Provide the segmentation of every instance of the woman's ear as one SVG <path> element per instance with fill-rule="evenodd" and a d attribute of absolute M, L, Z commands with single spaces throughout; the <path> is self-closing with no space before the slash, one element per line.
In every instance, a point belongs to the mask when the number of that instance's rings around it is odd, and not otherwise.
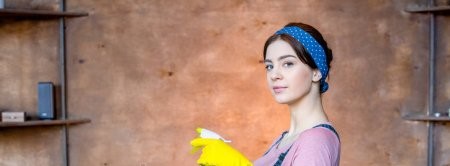
<path fill-rule="evenodd" d="M 316 69 L 314 70 L 313 71 L 313 76 L 312 80 L 313 82 L 317 82 L 320 81 L 321 77 L 322 78 L 321 72 L 317 69 Z"/>

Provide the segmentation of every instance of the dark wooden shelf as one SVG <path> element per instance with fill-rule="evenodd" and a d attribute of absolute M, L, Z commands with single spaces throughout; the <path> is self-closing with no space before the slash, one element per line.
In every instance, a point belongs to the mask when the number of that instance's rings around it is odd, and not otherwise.
<path fill-rule="evenodd" d="M 430 12 L 439 13 L 445 13 L 450 14 L 450 6 L 437 6 L 435 7 L 408 7 L 404 10 L 407 12 L 416 13 L 426 13 Z"/>
<path fill-rule="evenodd" d="M 20 9 L 0 9 L 0 18 L 52 18 L 71 17 L 79 17 L 88 16 L 88 13 L 84 12 L 61 12 L 57 11 L 41 10 Z"/>
<path fill-rule="evenodd" d="M 450 122 L 450 117 L 446 116 L 437 117 L 424 115 L 422 114 L 411 114 L 403 116 L 403 119 L 407 120 L 416 121 L 435 121 L 446 122 Z"/>
<path fill-rule="evenodd" d="M 40 126 L 49 126 L 68 125 L 75 125 L 77 124 L 88 123 L 92 121 L 89 119 L 68 119 L 66 120 L 33 120 L 22 122 L 0 122 L 0 128 L 17 127 L 21 127 Z"/>

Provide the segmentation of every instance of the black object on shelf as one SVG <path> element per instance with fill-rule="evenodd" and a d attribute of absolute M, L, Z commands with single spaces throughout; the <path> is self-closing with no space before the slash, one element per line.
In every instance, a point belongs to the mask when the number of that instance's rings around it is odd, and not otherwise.
<path fill-rule="evenodd" d="M 39 82 L 38 85 L 38 113 L 39 119 L 44 120 L 50 120 L 55 118 L 55 114 L 54 97 L 54 86 L 52 82 Z"/>

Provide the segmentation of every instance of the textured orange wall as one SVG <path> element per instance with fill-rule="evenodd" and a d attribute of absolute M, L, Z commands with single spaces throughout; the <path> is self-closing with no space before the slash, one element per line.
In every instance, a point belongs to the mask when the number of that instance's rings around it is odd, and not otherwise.
<path fill-rule="evenodd" d="M 363 1 L 351 0 L 300 1 L 296 0 L 272 1 L 254 1 L 232 0 L 228 1 L 176 0 L 171 1 L 127 0 L 116 1 L 102 0 L 68 0 L 67 9 L 71 11 L 88 11 L 90 16 L 67 20 L 68 105 L 69 117 L 89 117 L 92 123 L 69 127 L 70 165 L 194 165 L 198 155 L 189 154 L 189 141 L 196 136 L 195 127 L 204 127 L 214 130 L 233 141 L 232 145 L 241 151 L 252 160 L 258 158 L 268 147 L 272 140 L 289 127 L 287 107 L 275 103 L 266 87 L 264 67 L 260 62 L 265 39 L 283 25 L 291 21 L 302 21 L 318 28 L 327 40 L 334 53 L 330 81 L 330 89 L 324 96 L 324 104 L 329 117 L 340 133 L 342 141 L 341 165 L 426 165 L 426 123 L 401 120 L 401 115 L 413 112 L 425 112 L 426 106 L 428 59 L 428 16 L 402 12 L 406 6 L 417 1 L 400 0 L 396 1 L 378 0 Z M 36 114 L 36 83 L 41 80 L 58 82 L 57 61 L 58 32 L 57 21 L 0 20 L 0 109 L 25 111 Z M 62 159 L 59 126 L 50 128 L 12 129 L 0 130 L 0 165 L 61 165 Z M 437 18 L 438 23 L 437 94 L 436 106 L 439 112 L 450 108 L 450 78 L 447 72 L 450 68 L 449 16 Z M 446 156 L 450 155 L 449 127 L 439 123 L 436 128 L 436 165 L 450 164 L 450 160 Z M 9 5 L 27 7 L 31 1 L 20 0 Z M 46 0 L 51 4 L 58 4 L 52 0 Z"/>

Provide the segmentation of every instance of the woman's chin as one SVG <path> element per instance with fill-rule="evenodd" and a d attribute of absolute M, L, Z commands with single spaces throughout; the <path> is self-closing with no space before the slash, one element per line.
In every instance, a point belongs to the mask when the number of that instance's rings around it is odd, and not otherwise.
<path fill-rule="evenodd" d="M 292 99 L 287 98 L 279 96 L 275 96 L 275 101 L 280 104 L 287 104 L 293 101 L 292 100 Z"/>

